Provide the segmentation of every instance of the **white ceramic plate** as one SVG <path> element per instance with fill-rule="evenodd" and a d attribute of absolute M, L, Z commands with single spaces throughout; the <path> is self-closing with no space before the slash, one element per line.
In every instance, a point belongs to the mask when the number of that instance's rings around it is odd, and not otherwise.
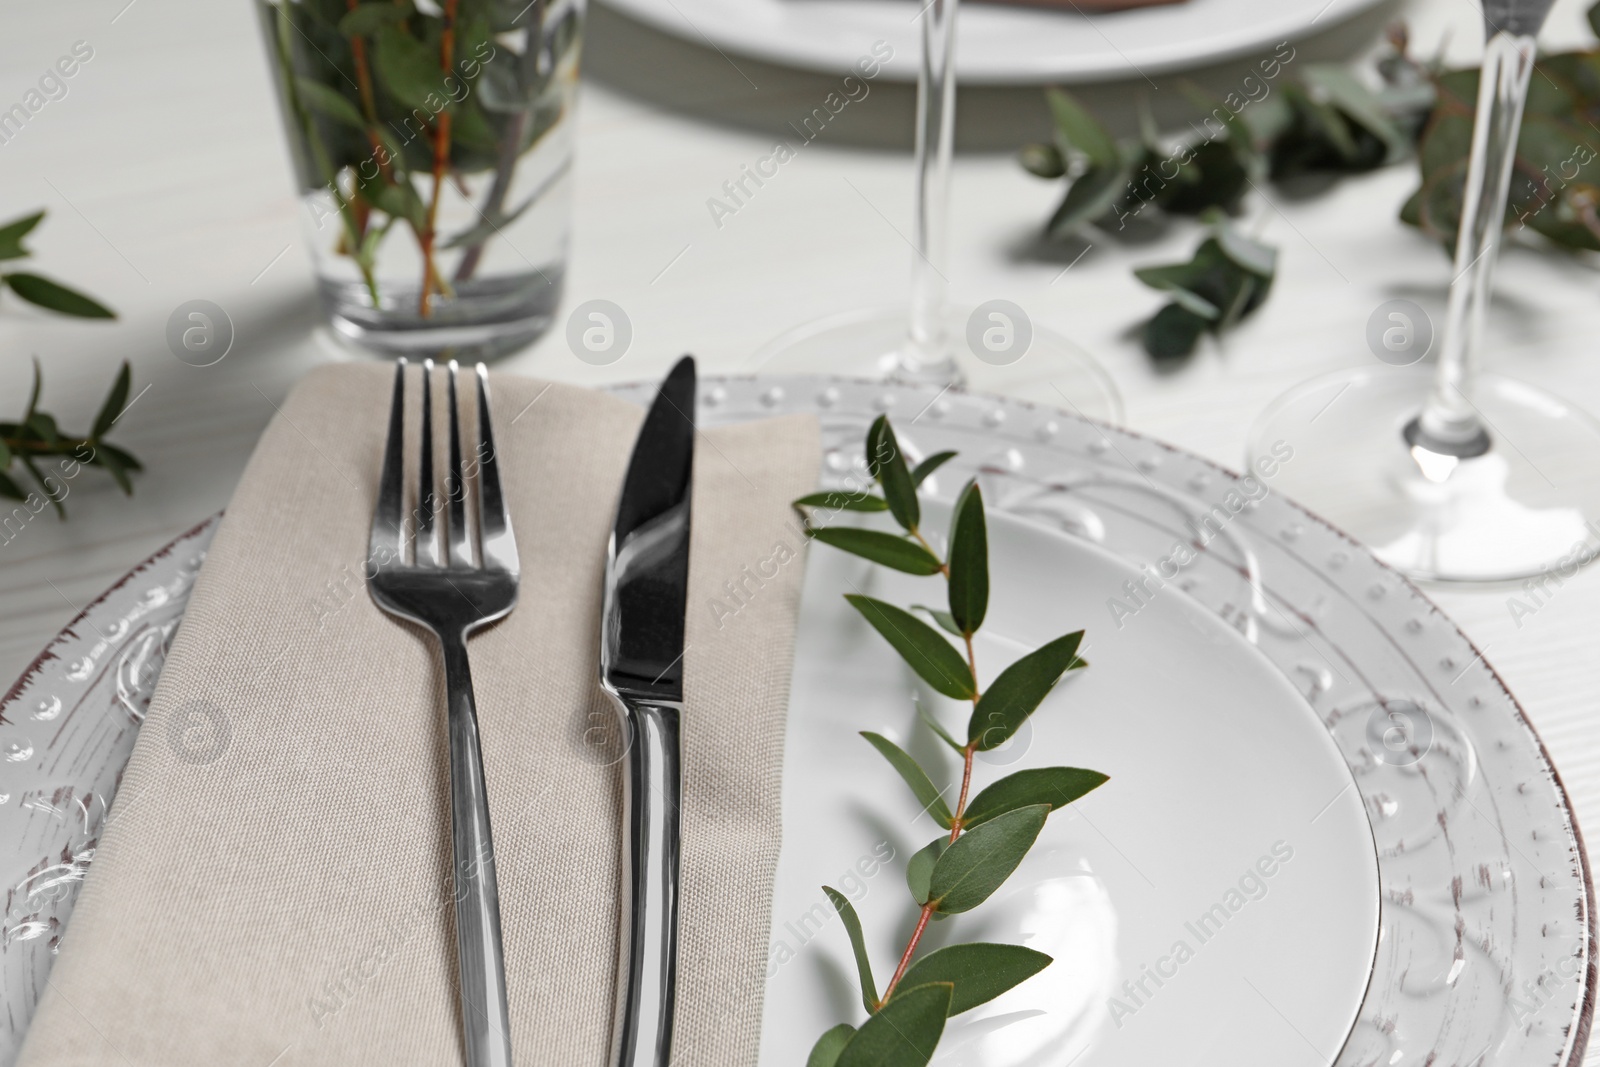
<path fill-rule="evenodd" d="M 1099 14 L 984 3 L 962 4 L 956 60 L 959 81 L 968 84 L 1009 84 L 1076 83 L 1141 78 L 1273 50 L 1279 44 L 1304 38 L 1376 5 L 1382 0 L 1187 0 L 1183 3 Z M 873 45 L 884 42 L 893 50 L 881 76 L 903 81 L 916 80 L 922 0 L 604 0 L 608 4 L 673 35 L 739 55 L 841 76 L 852 73 L 859 59 L 875 55 Z"/>
<path fill-rule="evenodd" d="M 1000 899 L 946 924 L 951 936 L 1032 942 L 1059 961 L 1027 985 L 950 1029 L 945 1063 L 1058 1063 L 1061 1047 L 1086 1048 L 1079 1064 L 1149 1064 L 1154 1053 L 1179 1062 L 1393 1064 L 1433 1062 L 1538 1067 L 1581 1063 L 1594 989 L 1592 905 L 1586 863 L 1559 779 L 1514 701 L 1468 641 L 1415 589 L 1339 534 L 1272 492 L 1270 476 L 1247 482 L 1167 446 L 1023 402 L 840 380 L 722 379 L 702 383 L 701 418 L 711 424 L 803 409 L 823 419 L 826 476 L 839 480 L 859 465 L 864 428 L 880 410 L 894 413 L 908 451 L 960 450 L 930 489 L 944 500 L 977 472 L 994 515 L 997 588 L 987 665 L 1065 629 L 1087 626 L 1093 665 L 1051 698 L 1016 765 L 1073 764 L 1108 771 L 1113 782 L 1053 819 L 1046 838 Z M 0 703 L 0 873 L 8 892 L 0 933 L 1 1065 L 10 1061 L 44 981 L 173 629 L 213 528 L 207 523 L 147 562 L 75 620 Z M 932 836 L 901 803 L 898 784 L 851 730 L 874 727 L 911 737 L 910 692 L 875 639 L 818 651 L 839 618 L 817 630 L 818 613 L 838 612 L 839 579 L 859 565 L 819 548 L 809 571 L 785 786 L 791 799 L 801 774 L 836 784 L 822 796 L 838 808 L 805 830 L 788 803 L 773 944 L 810 924 L 817 883 L 839 881 L 878 841 L 913 849 Z M 765 1060 L 799 1064 L 819 1028 L 852 1012 L 842 930 L 830 921 L 772 973 Z M 862 907 L 880 962 L 906 931 L 901 862 L 866 876 Z M 1205 550 L 1138 601 L 1119 585 L 1146 567 L 1160 576 L 1180 543 L 1200 539 L 1187 523 L 1207 526 Z M 1186 926 L 1219 903 L 1231 911 L 1224 931 L 1175 960 Z M 1281 839 L 1295 854 L 1274 866 L 1263 897 L 1240 878 Z M 845 662 L 879 687 L 851 706 L 833 698 Z M 884 595 L 904 603 L 911 591 L 880 575 Z M 890 815 L 880 826 L 862 817 L 866 802 Z M 644 402 L 655 385 L 617 390 Z M 1378 909 L 1377 953 L 1365 922 Z"/>
<path fill-rule="evenodd" d="M 926 944 L 976 940 L 1026 944 L 1057 961 L 1027 984 L 950 1022 L 936 1065 L 1124 1067 L 1158 1062 L 1214 1067 L 1282 1067 L 1305 1058 L 1308 1044 L 1328 1064 L 1344 1045 L 1368 985 L 1378 927 L 1377 865 L 1372 835 L 1349 769 L 1301 693 L 1235 630 L 1175 589 L 1158 596 L 1119 629 L 1108 618 L 1104 602 L 1140 573 L 1102 548 L 999 513 L 989 525 L 992 598 L 976 651 L 983 685 L 1016 657 L 1068 631 L 1085 627 L 1088 670 L 1069 676 L 1013 742 L 983 756 L 972 789 L 1026 767 L 1066 765 L 1100 769 L 1112 781 L 1051 818 L 1035 849 L 999 894 L 974 912 L 936 924 Z M 761 1062 L 798 1066 L 816 1035 L 841 1020 L 861 1021 L 853 960 L 838 922 L 817 883 L 848 881 L 883 980 L 891 973 L 916 913 L 903 878 L 904 860 L 941 832 L 857 731 L 872 729 L 897 741 L 946 782 L 959 779 L 959 763 L 918 723 L 913 698 L 964 737 L 967 708 L 927 691 L 840 596 L 857 590 L 905 606 L 942 594 L 942 582 L 894 574 L 817 545 L 809 561 L 785 754 L 784 843 L 779 865 Z M 930 531 L 947 527 L 947 508 L 928 508 L 924 517 Z"/>

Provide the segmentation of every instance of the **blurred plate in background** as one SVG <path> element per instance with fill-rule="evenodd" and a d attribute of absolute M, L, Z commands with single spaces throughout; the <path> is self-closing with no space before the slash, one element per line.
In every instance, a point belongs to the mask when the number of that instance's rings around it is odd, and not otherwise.
<path fill-rule="evenodd" d="M 1196 0 L 1097 15 L 1077 10 L 1070 0 L 1063 0 L 1063 9 L 1053 10 L 993 3 L 965 3 L 961 9 L 957 50 L 958 79 L 965 84 L 1077 83 L 1141 78 L 1260 53 L 1327 29 L 1378 4 L 1382 0 Z M 920 28 L 917 17 L 924 5 L 916 0 L 605 0 L 609 5 L 665 32 L 735 56 L 749 56 L 777 64 L 841 75 L 851 73 L 863 57 L 887 58 L 878 76 L 903 81 L 916 80 Z"/>

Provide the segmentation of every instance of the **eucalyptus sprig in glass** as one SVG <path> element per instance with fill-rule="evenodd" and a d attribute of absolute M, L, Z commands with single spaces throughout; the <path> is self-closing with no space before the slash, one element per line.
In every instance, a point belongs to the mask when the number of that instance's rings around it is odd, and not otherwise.
<path fill-rule="evenodd" d="M 842 919 L 855 956 L 866 1020 L 858 1026 L 846 1021 L 826 1031 L 813 1048 L 806 1067 L 920 1067 L 930 1061 L 948 1018 L 995 998 L 1050 965 L 1051 957 L 1023 946 L 991 943 L 953 944 L 918 956 L 929 923 L 976 908 L 992 895 L 1021 863 L 1052 813 L 1108 781 L 1104 773 L 1072 767 L 1042 767 L 1014 772 L 972 794 L 975 756 L 1010 741 L 1067 672 L 1088 666 L 1078 655 L 1084 631 L 1067 633 L 1013 662 L 985 689 L 979 689 L 974 640 L 986 617 L 989 593 L 987 526 L 981 490 L 975 480 L 967 484 L 955 502 L 944 559 L 924 535 L 918 489 L 928 476 L 956 454 L 941 451 L 911 468 L 886 417 L 879 417 L 868 430 L 865 449 L 869 471 L 881 493 L 825 491 L 795 501 L 806 510 L 888 512 L 903 532 L 807 524 L 811 538 L 910 575 L 945 579 L 946 608 L 912 605 L 910 610 L 855 593 L 845 598 L 931 688 L 945 696 L 972 703 L 964 742 L 920 708 L 923 723 L 961 759 L 960 785 L 954 807 L 933 777 L 907 752 L 878 732 L 861 734 L 888 761 L 943 832 L 909 859 L 906 881 L 917 912 L 916 925 L 880 996 L 858 916 L 850 902 L 832 887 L 822 887 Z"/>

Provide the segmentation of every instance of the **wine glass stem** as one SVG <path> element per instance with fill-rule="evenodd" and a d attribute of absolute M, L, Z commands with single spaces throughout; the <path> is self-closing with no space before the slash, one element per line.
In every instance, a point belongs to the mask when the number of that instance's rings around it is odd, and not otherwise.
<path fill-rule="evenodd" d="M 1534 35 L 1495 31 L 1488 39 L 1484 56 L 1451 285 L 1435 382 L 1418 421 L 1422 441 L 1440 452 L 1452 452 L 1483 438 L 1486 432 L 1471 401 L 1479 345 L 1491 294 L 1492 277 L 1503 230 L 1511 173 L 1536 50 Z"/>
<path fill-rule="evenodd" d="M 908 341 L 899 355 L 898 376 L 919 378 L 938 377 L 953 381 L 958 375 L 949 348 L 946 324 L 947 278 L 945 274 L 948 240 L 948 195 L 953 146 L 956 80 L 953 61 L 958 0 L 931 0 L 922 11 L 921 58 L 917 95 L 915 143 L 914 244 Z"/>

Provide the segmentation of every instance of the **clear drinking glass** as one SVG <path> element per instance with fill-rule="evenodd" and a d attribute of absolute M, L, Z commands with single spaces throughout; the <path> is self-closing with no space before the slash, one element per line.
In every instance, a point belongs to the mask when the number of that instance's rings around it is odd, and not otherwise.
<path fill-rule="evenodd" d="M 395 355 L 453 350 L 464 358 L 485 358 L 521 348 L 545 332 L 561 299 L 570 213 L 571 109 L 576 86 L 584 3 L 578 0 L 257 0 L 315 260 L 320 294 L 336 335 L 364 347 Z"/>
<path fill-rule="evenodd" d="M 948 300 L 949 193 L 956 104 L 956 30 L 959 0 L 929 0 L 920 9 L 921 38 L 914 155 L 913 254 L 909 305 L 852 310 L 793 328 L 759 350 L 753 359 L 765 372 L 862 375 L 956 387 L 968 387 L 1032 399 L 1113 423 L 1122 421 L 1121 397 L 1111 379 L 1095 361 L 1070 341 L 1032 322 L 1022 308 L 1007 300 L 991 300 L 975 308 L 953 309 Z"/>
<path fill-rule="evenodd" d="M 1370 366 L 1305 382 L 1270 405 L 1251 430 L 1246 463 L 1276 468 L 1275 486 L 1366 544 L 1384 561 L 1414 578 L 1497 582 L 1572 569 L 1594 558 L 1600 518 L 1600 424 L 1568 401 L 1511 378 L 1479 373 L 1479 350 L 1505 218 L 1512 164 L 1536 54 L 1535 38 L 1552 0 L 1492 0 L 1485 4 L 1486 43 L 1449 301 L 1435 368 Z"/>

